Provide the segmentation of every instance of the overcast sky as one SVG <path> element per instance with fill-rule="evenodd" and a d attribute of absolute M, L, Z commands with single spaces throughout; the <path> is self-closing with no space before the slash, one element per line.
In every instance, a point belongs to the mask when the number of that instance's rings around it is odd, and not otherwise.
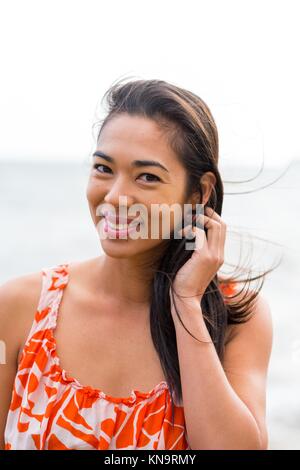
<path fill-rule="evenodd" d="M 123 76 L 163 79 L 190 89 L 201 96 L 211 109 L 219 127 L 221 164 L 252 163 L 257 165 L 264 154 L 266 165 L 283 165 L 300 156 L 299 129 L 300 82 L 299 47 L 300 42 L 298 0 L 268 1 L 165 0 L 142 1 L 138 0 L 115 1 L 87 0 L 7 0 L 0 3 L 0 42 L 1 48 L 0 99 L 0 159 L 74 160 L 81 161 L 87 158 L 93 148 L 92 129 L 96 107 L 108 86 Z"/>

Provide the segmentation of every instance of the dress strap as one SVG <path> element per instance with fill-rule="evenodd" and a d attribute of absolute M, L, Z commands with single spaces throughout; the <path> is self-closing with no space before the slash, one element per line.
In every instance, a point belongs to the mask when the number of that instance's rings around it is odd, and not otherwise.
<path fill-rule="evenodd" d="M 64 263 L 48 267 L 43 267 L 41 272 L 42 274 L 42 284 L 39 301 L 32 326 L 26 342 L 26 345 L 33 335 L 42 330 L 56 327 L 58 309 L 62 296 L 64 288 L 66 287 L 69 279 L 68 263 Z"/>

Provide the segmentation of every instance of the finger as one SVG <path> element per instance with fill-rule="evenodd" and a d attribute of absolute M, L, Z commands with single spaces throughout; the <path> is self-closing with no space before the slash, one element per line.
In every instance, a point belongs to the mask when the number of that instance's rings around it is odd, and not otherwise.
<path fill-rule="evenodd" d="M 204 248 L 208 249 L 207 244 L 207 239 L 205 233 L 203 229 L 195 226 L 190 225 L 186 225 L 181 231 L 180 229 L 181 236 L 182 236 L 189 240 L 194 240 L 194 250 L 201 250 Z"/>
<path fill-rule="evenodd" d="M 195 219 L 196 225 L 192 229 L 192 225 L 188 225 L 181 230 L 183 236 L 189 239 L 195 238 L 195 250 L 199 251 L 205 248 L 215 255 L 218 259 L 222 260 L 224 257 L 224 247 L 226 230 L 226 226 L 224 223 L 222 224 L 212 218 L 200 213 Z M 207 230 L 207 235 L 205 235 L 204 226 Z"/>
<path fill-rule="evenodd" d="M 222 227 L 222 243 L 225 244 L 227 230 L 227 226 L 223 219 L 222 219 L 220 215 L 211 208 L 207 207 L 206 209 L 206 213 L 212 218 L 220 223 Z"/>
<path fill-rule="evenodd" d="M 223 223 L 223 220 L 219 214 L 214 210 L 210 207 L 205 207 L 204 210 L 206 214 L 215 220 L 221 223 Z"/>
<path fill-rule="evenodd" d="M 211 230 L 208 230 L 208 245 L 220 259 L 224 259 L 224 254 L 226 235 L 227 227 L 225 223 L 221 217 L 214 211 L 210 208 L 206 208 L 206 212 L 209 214 L 208 221 L 205 225 L 208 229 L 211 228 Z"/>
<path fill-rule="evenodd" d="M 202 228 L 200 229 L 204 235 L 204 226 L 207 230 L 207 243 L 206 245 L 209 251 L 217 258 L 221 260 L 224 258 L 225 229 L 225 224 L 221 224 L 217 221 L 206 215 L 201 214 L 197 217 L 196 222 L 200 221 Z M 200 234 L 196 243 L 197 249 L 203 248 L 204 242 Z M 196 226 L 199 227 L 199 225 L 197 222 Z"/>
<path fill-rule="evenodd" d="M 209 249 L 208 246 L 207 238 L 204 230 L 203 229 L 196 226 L 197 227 L 193 227 L 193 232 L 195 236 L 195 251 L 201 251 L 206 249 L 207 250 Z"/>

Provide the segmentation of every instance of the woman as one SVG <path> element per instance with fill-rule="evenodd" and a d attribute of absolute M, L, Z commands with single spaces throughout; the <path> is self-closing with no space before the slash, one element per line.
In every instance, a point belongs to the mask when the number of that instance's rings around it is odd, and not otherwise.
<path fill-rule="evenodd" d="M 86 193 L 92 219 L 99 233 L 104 254 L 92 259 L 45 268 L 40 272 L 10 280 L 3 285 L 0 292 L 1 338 L 6 344 L 6 364 L 1 366 L 1 404 L 0 427 L 2 448 L 15 449 L 266 449 L 268 444 L 265 415 L 266 378 L 272 343 L 272 327 L 269 306 L 256 289 L 249 292 L 249 278 L 239 291 L 234 279 L 221 279 L 219 270 L 223 263 L 226 226 L 222 219 L 223 187 L 218 168 L 218 136 L 215 122 L 207 105 L 196 95 L 169 83 L 157 80 L 138 80 L 114 85 L 105 94 L 110 109 L 100 128 Z M 192 207 L 194 215 L 192 227 L 179 215 L 174 212 L 168 237 L 163 225 L 163 214 L 153 215 L 150 209 L 160 204 L 170 207 Z M 137 203 L 142 209 L 137 217 L 132 217 L 131 209 Z M 158 237 L 152 236 L 153 223 L 158 229 Z M 133 232 L 147 236 L 128 237 Z M 205 207 L 202 215 L 195 209 Z M 192 249 L 186 245 L 192 239 Z"/>

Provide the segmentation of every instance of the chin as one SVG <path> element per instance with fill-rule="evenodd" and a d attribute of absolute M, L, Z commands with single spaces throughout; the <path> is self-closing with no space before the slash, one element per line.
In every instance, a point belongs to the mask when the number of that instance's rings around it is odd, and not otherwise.
<path fill-rule="evenodd" d="M 101 240 L 101 245 L 104 252 L 109 256 L 120 258 L 126 258 L 140 254 L 141 254 L 145 251 L 145 247 L 138 246 L 137 240 L 127 239 L 112 239 L 106 238 L 108 239 Z"/>
<path fill-rule="evenodd" d="M 152 244 L 150 240 L 142 240 L 140 239 L 136 240 L 130 239 L 109 239 L 101 240 L 101 244 L 103 252 L 108 256 L 115 258 L 122 259 L 139 256 L 142 256 L 148 252 L 153 250 L 158 249 L 161 244 L 161 240 L 152 240 Z"/>

